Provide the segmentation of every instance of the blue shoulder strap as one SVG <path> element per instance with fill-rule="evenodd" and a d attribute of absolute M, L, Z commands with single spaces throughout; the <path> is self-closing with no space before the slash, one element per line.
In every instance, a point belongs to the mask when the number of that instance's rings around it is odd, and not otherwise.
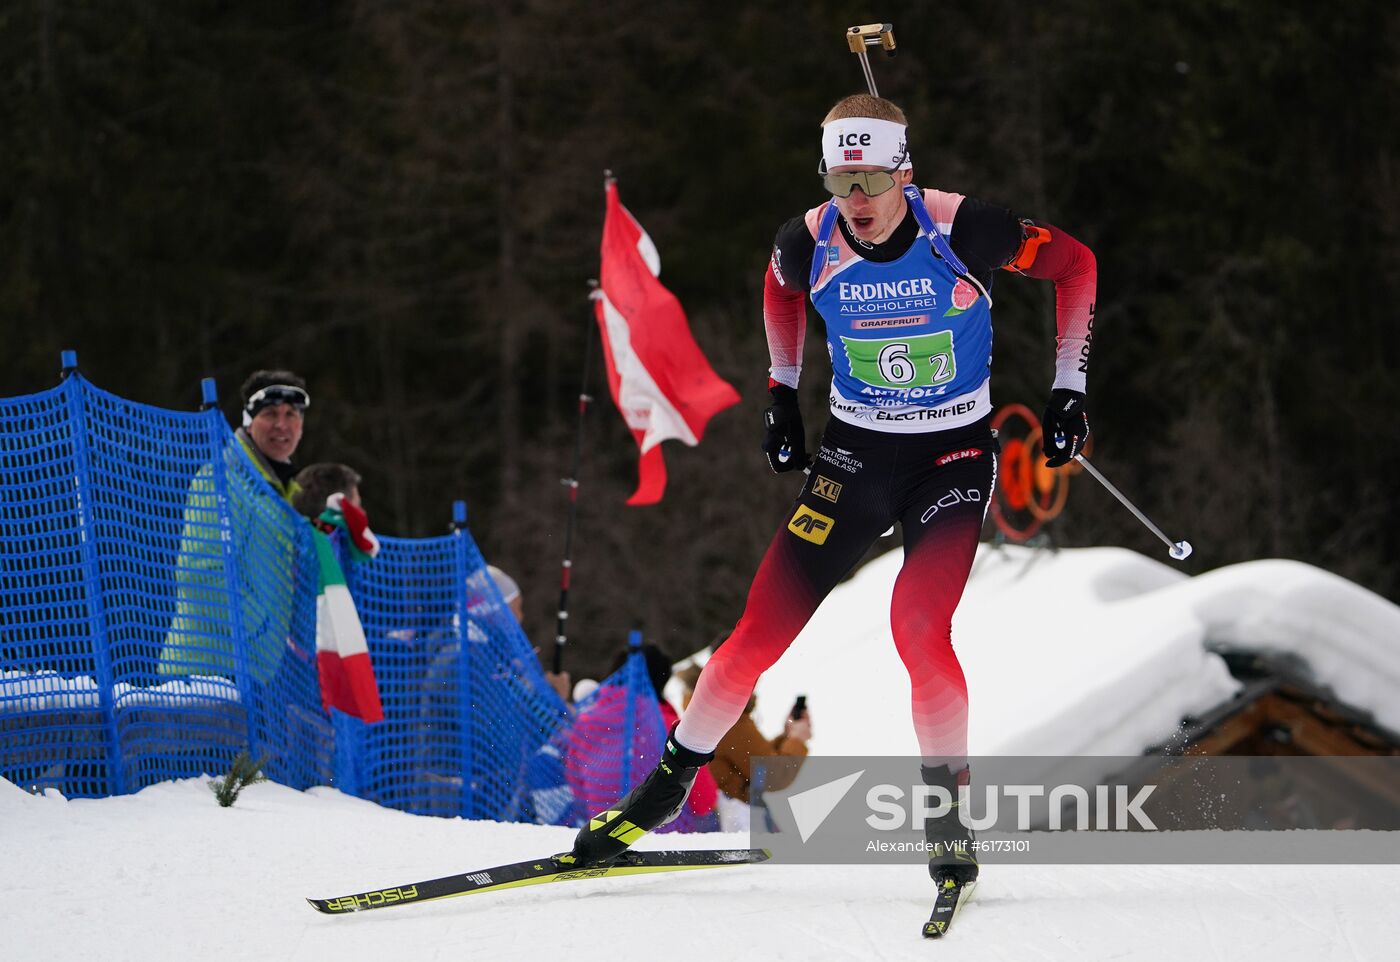
<path fill-rule="evenodd" d="M 812 258 L 809 280 L 809 291 L 815 288 L 818 279 L 826 263 L 828 249 L 835 226 L 838 209 L 834 202 L 830 202 L 820 221 L 816 239 L 816 244 Z"/>
<path fill-rule="evenodd" d="M 904 188 L 903 193 L 923 233 L 929 240 L 935 250 L 959 276 L 967 276 L 969 272 L 963 263 L 952 250 L 948 242 L 940 232 L 927 211 L 921 191 L 911 183 Z"/>
<path fill-rule="evenodd" d="M 968 279 L 990 303 L 990 295 L 979 281 L 972 275 L 934 223 L 926 208 L 921 191 L 911 183 L 903 189 L 904 196 L 913 213 L 923 235 L 928 239 L 936 253 L 945 260 L 956 275 Z M 835 202 L 830 202 L 822 217 L 818 229 L 809 280 L 809 290 L 813 289 L 826 263 L 826 255 L 839 213 Z"/>

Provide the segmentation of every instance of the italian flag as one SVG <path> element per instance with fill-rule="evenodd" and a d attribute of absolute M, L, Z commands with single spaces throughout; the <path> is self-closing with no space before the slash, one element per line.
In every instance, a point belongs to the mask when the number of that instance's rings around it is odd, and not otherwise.
<path fill-rule="evenodd" d="M 383 712 L 361 622 L 330 538 L 317 528 L 313 534 L 319 566 L 319 588 L 317 602 L 317 663 L 324 709 L 328 711 L 332 707 L 370 723 L 382 720 Z"/>

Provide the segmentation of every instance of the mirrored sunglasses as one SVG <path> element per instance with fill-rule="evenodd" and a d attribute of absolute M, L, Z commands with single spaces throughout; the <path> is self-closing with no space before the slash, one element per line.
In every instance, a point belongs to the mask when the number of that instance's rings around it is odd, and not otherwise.
<path fill-rule="evenodd" d="M 854 188 L 858 186 L 866 196 L 871 197 L 885 193 L 895 186 L 895 180 L 892 171 L 878 170 L 877 171 L 824 173 L 823 182 L 827 190 L 834 196 L 844 198 L 849 196 Z"/>

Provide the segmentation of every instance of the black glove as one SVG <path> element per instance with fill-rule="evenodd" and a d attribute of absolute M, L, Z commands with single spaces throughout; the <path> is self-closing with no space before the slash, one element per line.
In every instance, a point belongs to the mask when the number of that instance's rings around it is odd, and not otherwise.
<path fill-rule="evenodd" d="M 1089 435 L 1089 428 L 1085 407 L 1086 399 L 1083 393 L 1069 389 L 1057 388 L 1052 391 L 1042 421 L 1042 445 L 1047 467 L 1057 467 L 1067 463 L 1080 453 Z"/>
<path fill-rule="evenodd" d="M 761 447 L 774 473 L 781 473 L 806 467 L 809 462 L 805 442 L 805 431 L 795 389 L 781 384 L 773 384 L 769 390 L 774 402 L 764 413 L 765 434 Z"/>

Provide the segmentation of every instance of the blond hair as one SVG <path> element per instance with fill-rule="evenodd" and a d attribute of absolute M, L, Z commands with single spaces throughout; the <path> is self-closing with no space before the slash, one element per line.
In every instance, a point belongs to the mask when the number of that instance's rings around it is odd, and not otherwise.
<path fill-rule="evenodd" d="M 822 122 L 823 126 L 835 120 L 862 117 L 889 121 L 907 126 L 907 119 L 902 109 L 891 101 L 867 94 L 854 94 L 844 98 L 831 108 Z"/>

